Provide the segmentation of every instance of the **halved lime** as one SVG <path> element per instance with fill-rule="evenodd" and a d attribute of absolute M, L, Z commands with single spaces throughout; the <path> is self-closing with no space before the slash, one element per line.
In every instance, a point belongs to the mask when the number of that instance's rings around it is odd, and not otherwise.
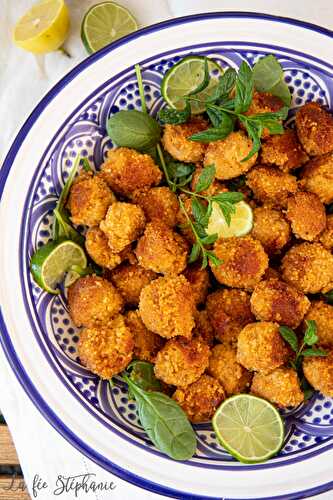
<path fill-rule="evenodd" d="M 73 266 L 78 266 L 83 269 L 87 266 L 87 260 L 84 250 L 77 244 L 69 239 L 64 241 L 56 242 L 52 241 L 38 249 L 33 256 L 31 260 L 31 271 L 34 278 L 40 287 L 50 293 L 56 294 L 60 292 L 57 286 L 64 279 L 66 272 L 73 268 Z"/>
<path fill-rule="evenodd" d="M 182 97 L 189 94 L 192 91 L 197 88 L 203 79 L 205 71 L 205 57 L 201 56 L 187 56 L 169 69 L 162 80 L 161 87 L 161 92 L 165 101 L 173 108 L 182 109 L 186 106 Z M 218 79 L 223 74 L 223 69 L 213 60 L 209 58 L 208 66 L 211 78 L 208 86 L 201 92 L 195 95 L 194 97 L 203 101 L 212 94 L 212 92 L 218 83 Z M 202 112 L 206 109 L 201 103 L 192 101 L 191 104 L 191 110 L 194 115 Z"/>
<path fill-rule="evenodd" d="M 251 231 L 253 224 L 253 213 L 251 208 L 245 201 L 241 201 L 234 205 L 236 210 L 231 216 L 231 222 L 229 227 L 227 223 L 220 207 L 216 202 L 212 202 L 212 213 L 211 213 L 206 231 L 208 235 L 217 234 L 219 238 L 239 237 L 247 234 Z"/>
<path fill-rule="evenodd" d="M 245 463 L 253 463 L 262 462 L 277 454 L 283 445 L 284 435 L 284 425 L 281 417 L 278 411 L 272 404 L 265 400 L 249 394 L 240 394 L 226 399 L 217 410 L 212 421 L 213 427 L 216 434 L 223 447 L 233 455 L 238 460 Z"/>
<path fill-rule="evenodd" d="M 125 8 L 113 2 L 107 1 L 92 6 L 84 16 L 81 26 L 81 39 L 88 53 L 93 53 L 114 41 L 138 29 L 137 22 L 131 13 Z"/>

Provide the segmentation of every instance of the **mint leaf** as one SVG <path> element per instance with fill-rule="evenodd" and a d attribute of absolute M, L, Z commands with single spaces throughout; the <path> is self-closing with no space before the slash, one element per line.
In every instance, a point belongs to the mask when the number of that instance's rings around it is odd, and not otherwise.
<path fill-rule="evenodd" d="M 195 262 L 199 257 L 200 256 L 201 248 L 198 242 L 197 242 L 193 244 L 190 255 L 189 254 L 188 262 L 191 263 Z"/>
<path fill-rule="evenodd" d="M 225 72 L 219 79 L 219 83 L 215 88 L 211 96 L 206 99 L 206 103 L 213 103 L 220 99 L 227 97 L 230 93 L 233 88 L 234 88 L 237 76 L 237 72 L 232 68 L 228 68 Z"/>
<path fill-rule="evenodd" d="M 305 322 L 307 327 L 305 332 L 304 339 L 305 340 L 303 340 L 306 345 L 311 346 L 317 342 L 318 342 L 317 330 L 317 326 L 315 321 L 313 320 L 306 320 Z"/>
<path fill-rule="evenodd" d="M 212 183 L 215 177 L 215 171 L 216 173 L 215 165 L 210 165 L 206 167 L 205 166 L 200 175 L 197 183 L 195 189 L 195 193 L 199 193 L 207 189 Z"/>
<path fill-rule="evenodd" d="M 186 102 L 185 108 L 182 110 L 180 110 L 168 107 L 165 107 L 160 110 L 158 114 L 158 117 L 161 122 L 165 124 L 173 124 L 175 125 L 184 123 L 188 121 L 190 117 L 191 113 L 191 108 L 189 102 Z"/>
<path fill-rule="evenodd" d="M 252 148 L 251 150 L 246 157 L 241 160 L 241 162 L 243 162 L 247 161 L 260 150 L 261 144 L 260 138 L 262 134 L 263 127 L 261 123 L 260 122 L 252 121 L 249 119 L 242 119 L 242 117 L 240 117 L 242 122 L 245 126 L 248 134 L 250 138 L 252 141 Z"/>
<path fill-rule="evenodd" d="M 323 357 L 327 356 L 328 353 L 325 350 L 317 348 L 310 348 L 303 351 L 302 354 L 305 357 Z"/>
<path fill-rule="evenodd" d="M 205 218 L 206 214 L 206 208 L 197 198 L 193 197 L 192 200 L 192 213 L 195 219 L 198 223 L 202 224 L 202 220 Z"/>
<path fill-rule="evenodd" d="M 235 113 L 245 113 L 248 109 L 251 103 L 253 94 L 254 85 L 253 78 L 253 74 L 251 69 L 247 63 L 243 61 L 240 66 L 236 83 L 235 108 Z"/>
<path fill-rule="evenodd" d="M 290 345 L 293 350 L 293 351 L 298 352 L 298 340 L 297 336 L 293 330 L 286 326 L 279 326 L 279 331 L 284 340 Z"/>
<path fill-rule="evenodd" d="M 218 266 L 222 264 L 224 262 L 216 256 L 213 252 L 207 251 L 206 250 L 206 255 L 213 266 Z"/>
<path fill-rule="evenodd" d="M 223 202 L 227 202 L 235 204 L 243 200 L 244 196 L 242 193 L 229 191 L 231 192 L 229 192 L 219 193 L 215 195 L 214 194 L 211 198 L 212 201 Z"/>
<path fill-rule="evenodd" d="M 188 139 L 195 142 L 200 142 L 207 143 L 215 141 L 224 139 L 232 132 L 233 128 L 233 123 L 231 124 L 226 122 L 217 128 L 210 128 L 204 131 L 191 135 Z"/>

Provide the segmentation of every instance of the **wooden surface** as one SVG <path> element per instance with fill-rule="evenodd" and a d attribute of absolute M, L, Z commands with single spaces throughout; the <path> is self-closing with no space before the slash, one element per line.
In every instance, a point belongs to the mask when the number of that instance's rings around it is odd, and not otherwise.
<path fill-rule="evenodd" d="M 19 463 L 18 457 L 7 426 L 4 424 L 0 424 L 0 471 L 6 470 L 6 474 L 0 473 L 0 500 L 31 500 L 25 486 L 23 477 L 17 474 L 16 470 L 18 469 Z M 11 475 L 7 474 L 12 470 L 14 471 Z"/>
<path fill-rule="evenodd" d="M 12 441 L 10 433 L 6 425 L 0 425 L 0 465 L 15 465 L 19 464 L 19 462 L 14 445 Z"/>
<path fill-rule="evenodd" d="M 26 489 L 24 482 L 22 478 L 14 478 L 11 476 L 6 476 L 0 475 L 0 500 L 30 500 L 30 497 Z"/>

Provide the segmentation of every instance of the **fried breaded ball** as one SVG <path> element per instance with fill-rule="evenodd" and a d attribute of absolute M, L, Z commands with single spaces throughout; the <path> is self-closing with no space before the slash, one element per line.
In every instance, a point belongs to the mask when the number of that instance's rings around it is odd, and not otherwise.
<path fill-rule="evenodd" d="M 328 204 L 333 202 L 333 154 L 328 154 L 321 157 L 315 158 L 309 162 L 308 162 L 303 171 L 301 183 L 305 190 L 315 193 L 323 203 Z"/>
<path fill-rule="evenodd" d="M 296 114 L 296 118 L 295 123 L 298 136 L 301 143 L 306 152 L 311 156 L 321 155 L 333 151 L 333 116 L 316 102 L 309 102 L 301 107 Z"/>
<path fill-rule="evenodd" d="M 205 342 L 210 346 L 212 346 L 214 342 L 215 333 L 208 314 L 207 310 L 202 310 L 200 311 L 196 310 L 194 314 L 195 324 L 195 328 L 194 335 L 200 336 L 204 342 Z"/>
<path fill-rule="evenodd" d="M 212 196 L 216 194 L 228 191 L 228 190 L 224 184 L 216 179 L 214 179 L 207 189 L 199 192 L 201 195 L 210 196 Z M 199 178 L 203 171 L 203 167 L 199 164 L 196 168 L 192 176 L 191 185 L 191 190 L 195 192 L 196 188 Z"/>
<path fill-rule="evenodd" d="M 193 298 L 196 305 L 204 303 L 206 299 L 208 291 L 209 283 L 209 275 L 207 269 L 202 269 L 200 264 L 194 264 L 188 266 L 183 273 L 186 278 L 191 285 Z"/>
<path fill-rule="evenodd" d="M 311 303 L 311 306 L 306 315 L 304 319 L 307 320 L 314 320 L 316 323 L 317 331 L 316 331 L 318 338 L 318 343 L 325 346 L 333 346 L 333 306 L 322 301 L 315 301 Z M 304 327 L 305 330 L 305 324 Z"/>
<path fill-rule="evenodd" d="M 133 358 L 154 363 L 157 354 L 163 346 L 165 342 L 163 338 L 147 329 L 142 321 L 142 320 L 138 311 L 130 311 L 126 314 L 125 323 L 132 333 L 134 340 Z"/>
<path fill-rule="evenodd" d="M 302 148 L 298 140 L 296 132 L 288 128 L 283 134 L 272 135 L 263 142 L 261 149 L 261 160 L 263 164 L 278 166 L 285 173 L 300 167 L 307 162 L 309 158 Z"/>
<path fill-rule="evenodd" d="M 276 112 L 280 110 L 283 106 L 281 99 L 269 93 L 263 92 L 256 92 L 255 90 L 250 106 L 245 114 L 248 115 L 260 114 L 261 113 Z M 270 136 L 269 130 L 265 126 L 262 133 L 262 138 L 266 138 Z"/>
<path fill-rule="evenodd" d="M 208 295 L 206 303 L 206 308 L 209 319 L 214 329 L 216 338 L 221 342 L 225 343 L 226 342 L 235 343 L 241 330 L 247 323 L 252 322 L 254 318 L 251 312 L 250 303 L 250 297 L 248 293 L 242 290 L 234 289 L 220 289 Z"/>
<path fill-rule="evenodd" d="M 183 162 L 197 162 L 202 161 L 204 156 L 207 145 L 203 143 L 189 140 L 188 138 L 192 135 L 207 129 L 209 123 L 200 116 L 192 116 L 189 122 L 183 124 L 175 125 L 168 124 L 164 126 L 164 132 L 162 138 L 162 143 L 165 150 L 174 158 Z"/>
<path fill-rule="evenodd" d="M 182 338 L 176 338 L 168 341 L 162 349 L 158 352 L 154 369 L 155 376 L 167 384 L 173 385 L 179 387 L 185 387 L 196 381 L 204 372 L 208 366 L 210 351 L 209 346 L 199 338 L 188 339 Z"/>
<path fill-rule="evenodd" d="M 154 279 L 157 277 L 156 273 L 150 270 L 145 269 L 137 264 L 124 263 L 116 268 L 111 274 L 110 278 L 112 282 L 123 297 L 125 304 L 130 305 L 138 305 L 141 291 L 147 285 Z"/>
<path fill-rule="evenodd" d="M 253 227 L 251 233 L 252 237 L 260 241 L 268 255 L 273 255 L 281 252 L 281 251 L 289 241 L 291 236 L 291 232 L 289 224 L 284 217 L 281 211 L 265 206 L 261 207 L 258 207 L 253 210 Z"/>
<path fill-rule="evenodd" d="M 294 246 L 289 250 L 283 258 L 281 267 L 283 280 L 292 285 L 296 288 L 304 293 L 318 293 L 322 291 L 327 291 L 333 288 L 333 255 L 319 243 L 311 243 L 305 242 Z"/>
<path fill-rule="evenodd" d="M 115 202 L 110 207 L 107 212 L 105 219 L 100 222 L 100 229 L 106 234 L 110 248 L 115 252 L 119 252 L 139 237 L 145 227 L 145 217 L 142 209 L 138 206 L 133 204 L 122 202 Z"/>
<path fill-rule="evenodd" d="M 118 315 L 106 325 L 84 328 L 81 333 L 78 345 L 78 351 L 81 362 L 94 373 L 103 379 L 109 379 L 125 369 L 132 359 L 133 355 L 134 342 L 132 333 L 126 325 L 122 315 Z"/>
<path fill-rule="evenodd" d="M 232 287 L 239 288 L 252 289 L 261 278 L 265 272 L 268 266 L 268 258 L 261 244 L 258 240 L 254 240 L 251 236 L 246 236 L 239 238 L 235 237 L 217 240 L 214 246 L 214 252 L 217 257 L 222 260 L 222 264 L 215 266 L 210 264 L 212 272 L 219 283 Z"/>
<path fill-rule="evenodd" d="M 75 325 L 79 327 L 84 326 L 91 327 L 97 325 L 102 325 L 107 323 L 116 315 L 120 312 L 123 306 L 123 301 L 121 296 L 112 284 L 103 278 L 94 275 L 90 275 L 78 279 L 77 281 L 68 288 L 68 303 L 70 315 Z"/>
<path fill-rule="evenodd" d="M 74 181 L 69 193 L 68 207 L 71 213 L 71 219 L 74 224 L 80 224 L 90 226 L 94 226 L 98 225 L 105 215 L 109 207 L 116 199 L 114 195 L 102 178 L 97 175 L 93 176 L 92 172 L 83 172 Z"/>
<path fill-rule="evenodd" d="M 95 262 L 100 266 L 111 270 L 118 266 L 121 262 L 127 258 L 128 248 L 125 248 L 122 252 L 118 253 L 112 251 L 108 243 L 107 237 L 99 227 L 93 227 L 89 228 L 86 234 L 85 245 L 87 252 L 94 262 Z"/>
<path fill-rule="evenodd" d="M 304 358 L 303 365 L 303 372 L 306 378 L 313 388 L 319 391 L 324 395 L 329 397 L 333 397 L 333 349 L 327 352 L 328 355 L 324 357 L 308 357 Z"/>
<path fill-rule="evenodd" d="M 292 175 L 275 168 L 261 165 L 252 169 L 247 176 L 246 182 L 252 191 L 256 200 L 276 208 L 285 208 L 287 204 L 288 195 L 289 196 L 296 193 L 298 189 L 297 178 Z"/>
<path fill-rule="evenodd" d="M 188 247 L 187 241 L 180 235 L 174 231 L 166 224 L 163 221 L 155 220 L 147 224 L 144 234 L 139 240 L 135 251 L 139 264 L 143 267 L 162 274 L 169 275 L 181 273 L 185 268 L 187 263 Z"/>
<path fill-rule="evenodd" d="M 191 286 L 184 276 L 177 276 L 162 277 L 154 280 L 142 290 L 140 297 L 139 309 L 142 320 L 147 328 L 163 337 L 170 338 L 179 335 L 190 339 L 194 325 L 194 304 Z"/>
<path fill-rule="evenodd" d="M 220 383 L 214 378 L 204 373 L 199 379 L 187 387 L 185 388 L 178 388 L 175 392 L 172 397 L 181 407 L 185 412 L 191 422 L 196 423 L 210 421 L 212 418 L 217 408 L 225 398 L 225 393 Z"/>
<path fill-rule="evenodd" d="M 330 214 L 326 216 L 326 228 L 320 236 L 320 241 L 325 248 L 329 250 L 333 250 L 333 214 Z"/>
<path fill-rule="evenodd" d="M 257 373 L 254 375 L 251 387 L 251 393 L 267 400 L 281 408 L 294 407 L 300 405 L 304 400 L 304 395 L 301 390 L 297 372 L 290 368 L 281 367 L 274 370 L 268 374 Z"/>
<path fill-rule="evenodd" d="M 309 241 L 315 240 L 326 227 L 326 218 L 325 207 L 316 194 L 308 192 L 300 192 L 289 198 L 288 198 L 286 215 L 288 220 L 290 221 L 292 230 L 296 237 Z"/>
<path fill-rule="evenodd" d="M 237 349 L 237 361 L 249 370 L 257 371 L 263 373 L 268 373 L 286 363 L 290 355 L 290 351 L 279 332 L 279 325 L 276 323 L 263 321 L 246 325 L 241 332 L 238 338 Z"/>
<path fill-rule="evenodd" d="M 140 206 L 144 212 L 146 219 L 148 222 L 156 219 L 161 220 L 166 224 L 171 227 L 175 226 L 177 219 L 177 215 L 179 208 L 177 197 L 168 187 L 164 186 L 160 187 L 156 187 L 141 191 L 134 191 L 132 198 L 133 202 Z"/>
<path fill-rule="evenodd" d="M 215 378 L 222 384 L 227 396 L 230 396 L 245 391 L 250 386 L 252 374 L 239 364 L 236 357 L 236 349 L 232 346 L 228 344 L 217 344 L 212 350 L 209 360 L 208 373 Z"/>
<path fill-rule="evenodd" d="M 291 328 L 295 328 L 299 326 L 310 306 L 310 301 L 305 295 L 293 287 L 278 279 L 272 278 L 257 284 L 251 297 L 251 305 L 252 311 L 257 320 L 278 322 Z"/>
<path fill-rule="evenodd" d="M 232 179 L 241 175 L 248 171 L 256 162 L 258 156 L 256 152 L 249 160 L 242 161 L 250 152 L 252 148 L 252 140 L 242 131 L 237 131 L 229 134 L 225 139 L 211 142 L 209 144 L 205 155 L 204 164 L 206 166 L 214 164 L 216 170 L 215 175 L 217 179 L 222 180 Z"/>
<path fill-rule="evenodd" d="M 111 188 L 115 192 L 124 196 L 130 197 L 133 192 L 138 189 L 144 189 L 159 184 L 162 178 L 162 173 L 151 157 L 147 154 L 140 153 L 135 150 L 124 147 L 119 147 L 108 152 L 107 159 L 101 167 L 101 175 L 105 181 Z"/>

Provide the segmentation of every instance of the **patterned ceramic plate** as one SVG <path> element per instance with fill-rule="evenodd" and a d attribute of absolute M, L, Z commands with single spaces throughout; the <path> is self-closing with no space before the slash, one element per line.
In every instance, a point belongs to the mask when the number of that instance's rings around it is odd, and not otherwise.
<path fill-rule="evenodd" d="M 108 117 L 120 109 L 133 109 L 141 105 L 133 67 L 138 61 L 142 68 L 147 102 L 152 113 L 156 113 L 161 104 L 160 83 L 165 71 L 182 57 L 191 53 L 208 55 L 224 67 L 238 67 L 243 59 L 252 64 L 263 54 L 272 53 L 280 60 L 285 72 L 285 79 L 293 94 L 293 109 L 312 99 L 331 108 L 333 95 L 332 34 L 321 28 L 290 20 L 261 15 L 230 13 L 195 16 L 171 21 L 147 28 L 113 44 L 85 60 L 54 87 L 31 114 L 15 140 L 1 172 L 1 189 L 2 195 L 0 261 L 2 318 L 2 346 L 15 373 L 31 399 L 53 426 L 77 448 L 106 469 L 144 488 L 178 498 L 300 498 L 333 488 L 331 465 L 333 454 L 333 402 L 317 394 L 306 404 L 286 414 L 287 432 L 284 446 L 280 454 L 265 464 L 247 465 L 238 463 L 220 447 L 210 425 L 197 425 L 198 449 L 193 459 L 184 463 L 171 461 L 154 448 L 139 425 L 134 405 L 127 400 L 126 389 L 120 383 L 112 388 L 80 365 L 77 356 L 78 333 L 70 321 L 64 296 L 55 297 L 43 292 L 32 282 L 28 267 L 31 253 L 50 238 L 51 219 L 50 214 L 77 154 L 88 157 L 98 170 L 112 144 L 106 133 L 105 126 Z"/>

